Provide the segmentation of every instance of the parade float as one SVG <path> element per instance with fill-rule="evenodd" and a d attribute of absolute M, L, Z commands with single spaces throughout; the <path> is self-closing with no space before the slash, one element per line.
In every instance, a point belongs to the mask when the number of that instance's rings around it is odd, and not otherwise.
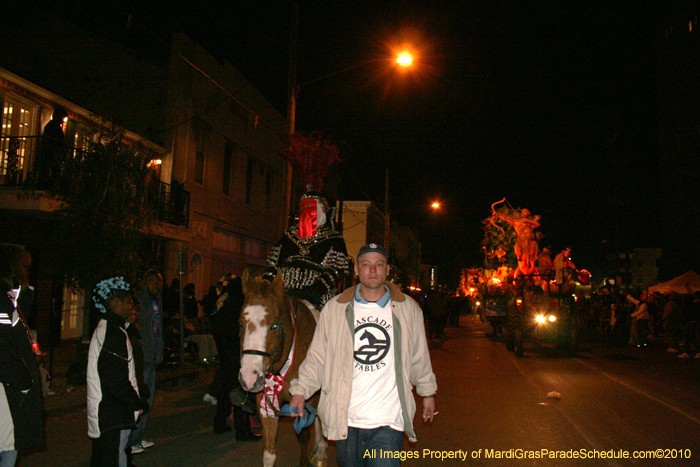
<path fill-rule="evenodd" d="M 577 270 L 570 258 L 570 248 L 564 248 L 553 260 L 548 246 L 541 249 L 539 244 L 544 237 L 538 230 L 541 217 L 523 208 L 513 208 L 505 198 L 491 205 L 491 215 L 483 221 L 484 238 L 481 244 L 481 251 L 484 255 L 483 267 L 464 270 L 461 287 L 464 294 L 470 296 L 474 312 L 490 323 L 494 330 L 494 335 L 503 335 L 507 349 L 522 357 L 524 342 L 529 339 L 538 344 L 547 341 L 554 342 L 557 348 L 572 354 L 576 352 L 577 338 L 576 302 L 586 288 L 590 289 L 590 274 L 585 270 Z"/>

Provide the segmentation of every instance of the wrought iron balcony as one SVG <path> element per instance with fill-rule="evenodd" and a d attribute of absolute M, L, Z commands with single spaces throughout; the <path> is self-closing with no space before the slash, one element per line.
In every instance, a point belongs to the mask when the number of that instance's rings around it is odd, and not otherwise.
<path fill-rule="evenodd" d="M 189 209 L 190 193 L 184 189 L 184 185 L 174 181 L 172 185 L 158 181 L 156 190 L 149 190 L 148 203 L 156 212 L 159 220 L 170 224 L 187 226 L 189 219 Z"/>
<path fill-rule="evenodd" d="M 33 166 L 33 170 L 27 170 L 23 152 L 18 152 L 18 146 L 19 138 L 5 136 L 1 138 L 3 144 L 0 161 L 0 187 L 5 191 L 29 191 L 39 193 L 43 191 L 68 191 L 73 193 L 82 191 L 76 182 L 75 173 L 82 169 L 81 161 L 85 155 L 84 151 L 77 148 L 71 148 L 71 156 L 66 163 L 57 163 L 49 170 L 45 167 Z M 189 220 L 189 211 L 190 193 L 184 189 L 184 185 L 175 180 L 170 184 L 157 180 L 153 180 L 142 186 L 145 191 L 144 199 L 147 206 L 155 212 L 158 220 L 173 225 L 188 226 Z M 8 202 L 13 205 L 11 198 L 4 196 L 1 204 L 3 208 L 13 208 L 22 210 L 33 209 L 24 203 L 23 207 L 18 206 L 7 206 Z"/>

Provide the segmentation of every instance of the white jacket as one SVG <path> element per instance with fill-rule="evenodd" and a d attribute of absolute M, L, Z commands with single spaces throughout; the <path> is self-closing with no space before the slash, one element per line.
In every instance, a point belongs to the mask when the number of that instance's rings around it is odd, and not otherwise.
<path fill-rule="evenodd" d="M 290 391 L 292 395 L 299 394 L 308 399 L 321 388 L 318 412 L 324 435 L 330 440 L 347 439 L 348 411 L 352 387 L 354 339 L 354 295 L 356 287 L 352 287 L 330 300 L 324 307 L 307 355 L 299 370 L 299 377 L 291 382 Z M 390 290 L 394 329 L 396 381 L 402 408 L 405 432 L 412 443 L 416 441 L 413 423 L 417 405 L 411 392 L 415 386 L 419 396 L 433 395 L 437 389 L 436 379 L 432 369 L 425 333 L 423 314 L 417 303 L 411 298 L 405 295 L 392 283 L 386 283 Z"/>

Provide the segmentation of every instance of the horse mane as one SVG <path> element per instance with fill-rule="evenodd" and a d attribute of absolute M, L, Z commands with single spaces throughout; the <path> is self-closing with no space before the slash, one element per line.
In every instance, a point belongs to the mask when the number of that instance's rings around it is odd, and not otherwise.
<path fill-rule="evenodd" d="M 273 282 L 263 280 L 261 276 L 253 276 L 248 273 L 247 269 L 242 276 L 243 293 L 245 297 L 252 295 L 263 296 L 270 295 L 282 301 L 283 301 L 285 294 L 281 275 L 278 274 Z"/>
<path fill-rule="evenodd" d="M 247 284 L 247 290 L 243 293 L 246 295 L 265 295 L 272 294 L 272 285 L 269 281 L 265 281 L 261 279 L 262 278 L 257 276 L 251 278 Z"/>

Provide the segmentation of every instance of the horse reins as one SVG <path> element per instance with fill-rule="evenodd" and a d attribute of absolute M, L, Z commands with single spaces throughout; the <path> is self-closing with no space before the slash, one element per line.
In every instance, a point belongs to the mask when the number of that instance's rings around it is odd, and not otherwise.
<path fill-rule="evenodd" d="M 265 371 L 265 380 L 273 375 L 280 376 L 280 373 L 286 365 L 287 361 L 290 357 L 289 352 L 293 352 L 295 338 L 293 340 L 288 353 L 284 359 L 281 359 L 281 355 L 284 350 L 286 342 L 286 333 L 283 325 L 284 319 L 287 309 L 289 309 L 291 319 L 294 332 L 294 336 L 296 336 L 296 317 L 297 311 L 296 302 L 289 296 L 287 302 L 288 307 L 285 307 L 283 301 L 272 295 L 269 295 L 279 302 L 282 307 L 282 311 L 279 319 L 276 323 L 278 331 L 278 339 L 273 353 L 250 349 L 242 350 L 240 355 L 255 355 L 270 358 L 270 363 L 268 367 Z M 271 408 L 277 418 L 280 412 L 271 399 L 267 390 L 263 387 L 263 396 L 265 400 L 267 408 Z M 280 368 L 273 372 L 273 366 L 280 361 L 282 362 Z"/>
<path fill-rule="evenodd" d="M 279 336 L 278 341 L 273 353 L 252 349 L 241 350 L 241 356 L 246 355 L 255 355 L 270 358 L 270 364 L 265 371 L 265 375 L 279 373 L 279 368 L 276 373 L 272 371 L 272 367 L 281 360 L 281 355 L 284 350 L 286 342 L 286 335 L 283 323 L 286 309 L 283 302 L 273 295 L 269 295 L 282 304 L 283 310 L 278 321 L 272 324 L 277 324 L 279 330 L 278 334 Z M 288 302 L 293 327 L 295 327 L 297 309 L 291 298 L 288 298 Z"/>

